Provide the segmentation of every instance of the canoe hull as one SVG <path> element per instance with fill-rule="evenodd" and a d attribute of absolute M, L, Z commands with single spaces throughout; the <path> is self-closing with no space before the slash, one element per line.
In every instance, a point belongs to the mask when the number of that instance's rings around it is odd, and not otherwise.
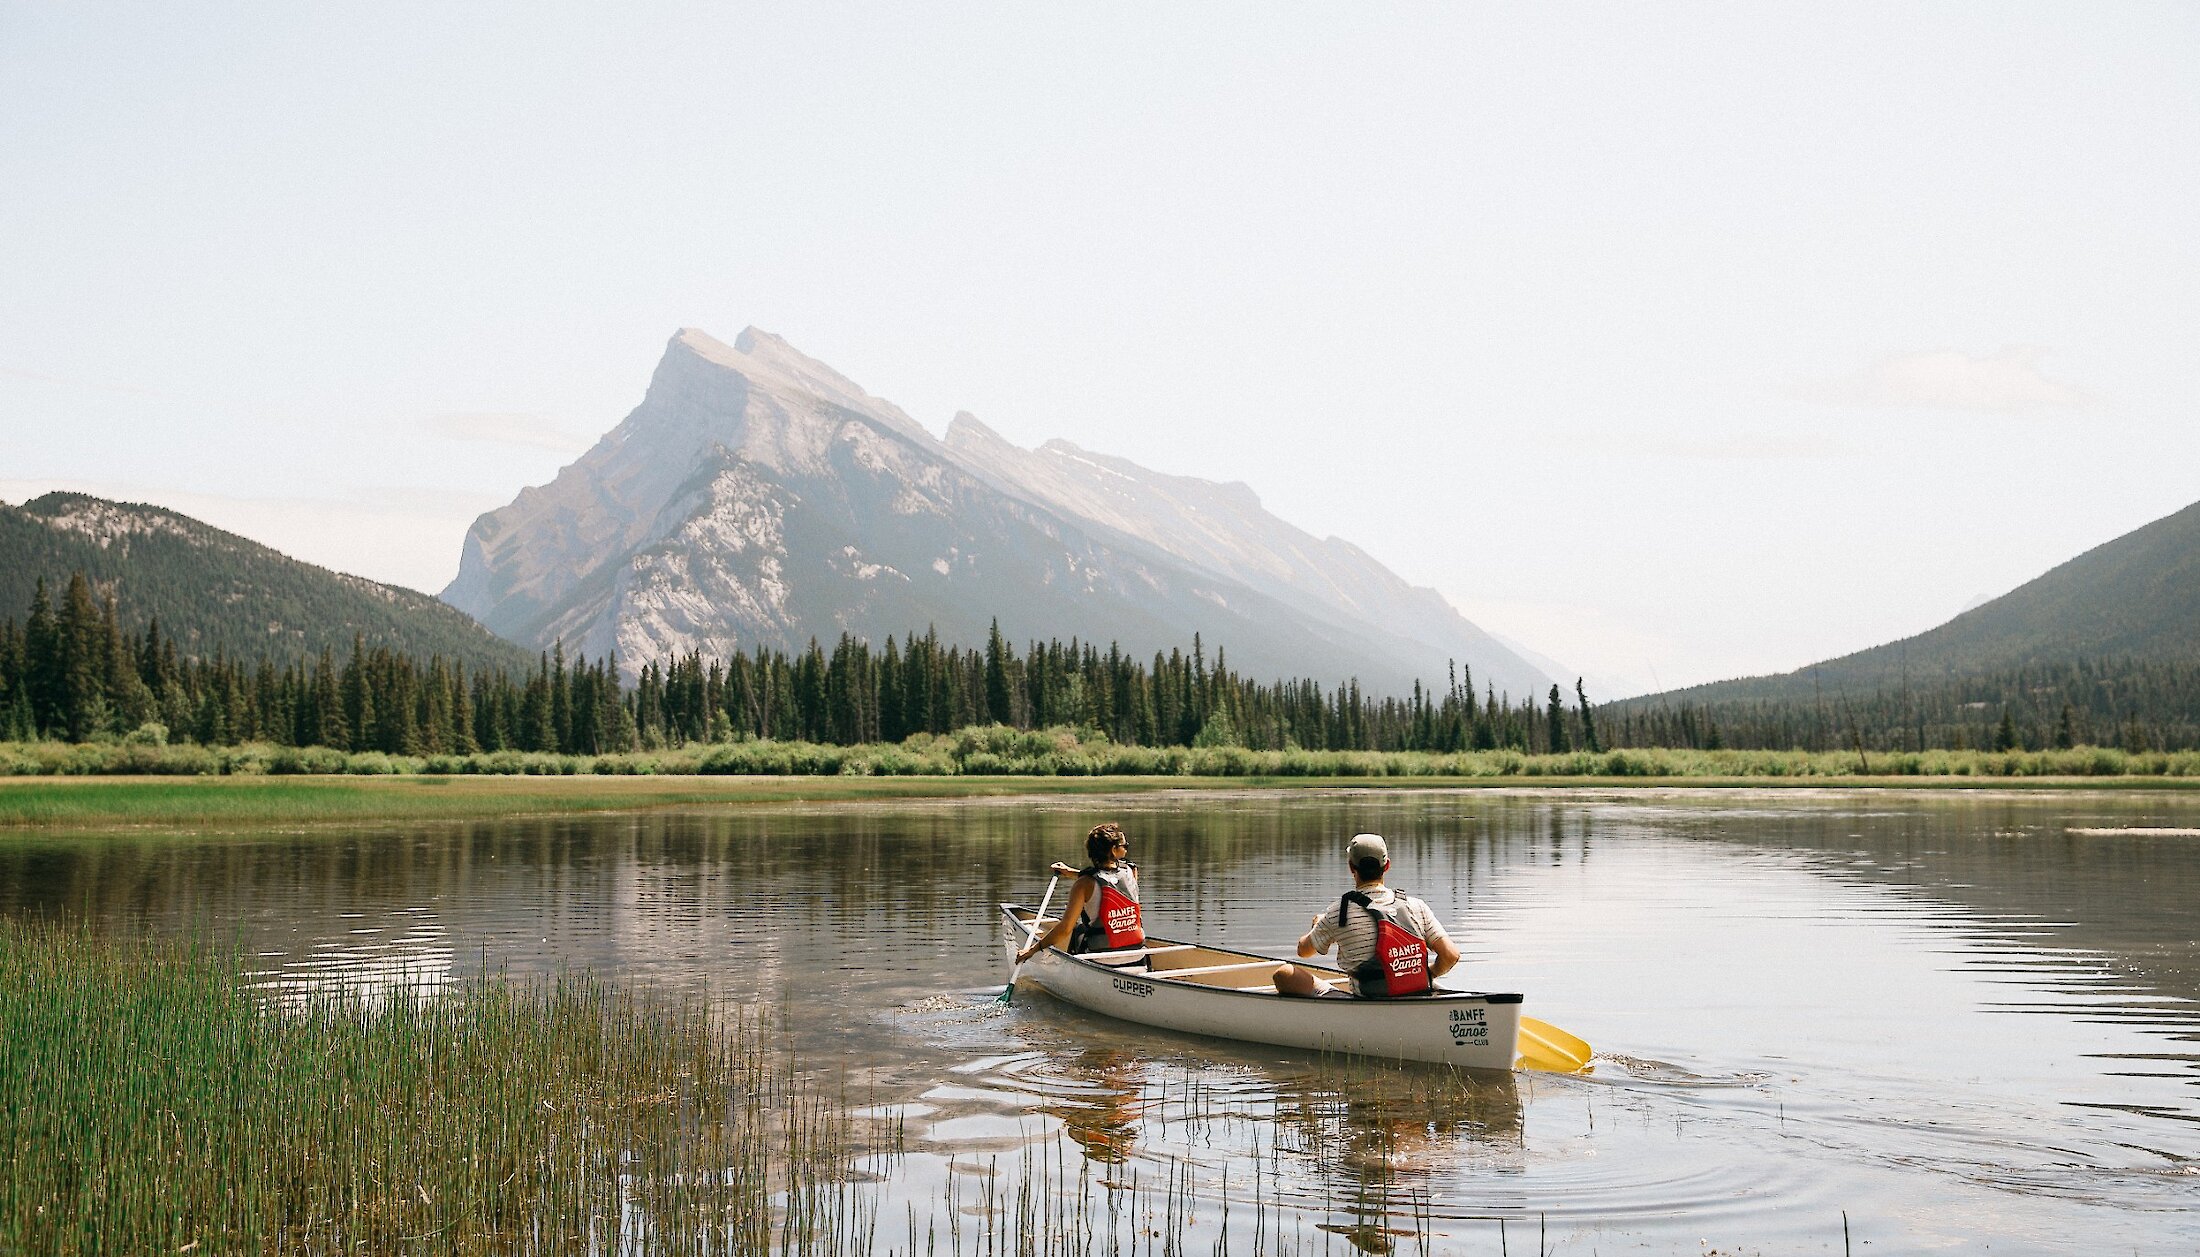
<path fill-rule="evenodd" d="M 1385 1001 L 1329 997 L 1297 998 L 1276 995 L 1266 975 L 1280 960 L 1150 937 L 1152 972 L 1118 970 L 1053 948 L 1032 958 L 1017 977 L 1017 985 L 1036 985 L 1055 998 L 1100 1014 L 1183 1033 L 1374 1058 L 1426 1061 L 1471 1069 L 1509 1070 L 1515 1067 L 1522 998 L 1518 994 L 1443 991 L 1433 996 Z M 1003 903 L 1003 946 L 1010 960 L 1026 939 L 1027 909 Z M 1343 975 L 1321 966 L 1305 966 L 1340 984 Z M 1207 985 L 1225 981 L 1243 986 Z"/>

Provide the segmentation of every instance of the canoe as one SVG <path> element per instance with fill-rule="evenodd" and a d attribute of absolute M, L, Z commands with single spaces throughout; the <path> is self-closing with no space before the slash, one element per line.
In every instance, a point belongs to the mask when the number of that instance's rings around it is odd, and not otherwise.
<path fill-rule="evenodd" d="M 1056 947 L 1033 956 L 1015 978 L 1019 989 L 1028 983 L 1069 1004 L 1111 1017 L 1183 1033 L 1370 1057 L 1434 1062 L 1472 1069 L 1511 1070 L 1518 1060 L 1522 994 L 1439 989 L 1434 994 L 1391 1000 L 1369 1000 L 1350 997 L 1343 973 L 1333 968 L 1149 936 L 1144 947 L 1128 951 L 1072 955 Z M 1297 964 L 1338 985 L 1340 992 L 1320 997 L 1288 997 L 1273 990 L 1272 974 L 1285 963 Z M 1010 962 L 1028 939 L 1034 910 L 1003 902 L 1003 947 Z M 1144 956 L 1151 969 L 1125 969 L 1113 966 Z"/>

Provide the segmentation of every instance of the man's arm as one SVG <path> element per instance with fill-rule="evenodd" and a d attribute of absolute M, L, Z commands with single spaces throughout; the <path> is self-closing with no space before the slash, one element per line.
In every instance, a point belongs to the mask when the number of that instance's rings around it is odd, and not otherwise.
<path fill-rule="evenodd" d="M 1315 914 L 1308 932 L 1297 940 L 1296 954 L 1301 958 L 1313 958 L 1325 952 L 1334 942 L 1336 927 L 1329 925 L 1326 912 Z"/>
<path fill-rule="evenodd" d="M 1461 961 L 1461 953 L 1447 936 L 1439 934 L 1428 942 L 1434 957 L 1430 970 L 1431 977 L 1438 977 L 1448 972 Z"/>
<path fill-rule="evenodd" d="M 1434 958 L 1429 971 L 1432 978 L 1445 974 L 1461 962 L 1461 954 L 1444 929 L 1442 922 L 1426 904 L 1420 905 L 1431 930 L 1425 939 Z"/>

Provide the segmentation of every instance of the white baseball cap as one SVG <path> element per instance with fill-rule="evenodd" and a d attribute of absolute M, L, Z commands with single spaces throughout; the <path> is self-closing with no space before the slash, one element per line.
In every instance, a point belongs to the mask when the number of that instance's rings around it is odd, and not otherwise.
<path fill-rule="evenodd" d="M 1387 845 L 1381 836 L 1369 833 L 1363 833 L 1353 837 L 1348 845 L 1347 854 L 1348 863 L 1357 866 L 1363 859 L 1372 858 L 1381 862 L 1388 862 Z"/>

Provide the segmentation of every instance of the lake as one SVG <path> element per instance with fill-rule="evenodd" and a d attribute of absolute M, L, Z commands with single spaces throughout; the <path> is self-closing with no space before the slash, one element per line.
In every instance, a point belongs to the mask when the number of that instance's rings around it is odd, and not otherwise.
<path fill-rule="evenodd" d="M 1201 793 L 771 807 L 244 834 L 161 833 L 0 839 L 0 913 L 86 917 L 107 930 L 209 931 L 237 939 L 268 985 L 438 983 L 481 971 L 589 970 L 627 982 L 710 992 L 770 1020 L 786 1058 L 894 1143 L 865 1176 L 881 1244 L 946 1246 L 1019 1191 L 1070 1200 L 1115 1243 L 1276 1252 L 2190 1252 L 2200 1234 L 2200 797 L 2175 793 L 1620 790 Z M 1049 859 L 1080 863 L 1084 830 L 1109 818 L 1129 829 L 1154 931 L 1284 956 L 1310 915 L 1345 890 L 1341 847 L 1355 831 L 1388 836 L 1396 886 L 1431 901 L 1466 957 L 1452 984 L 1527 993 L 1527 1010 L 1594 1043 L 1593 1075 L 1464 1075 L 1178 1037 L 1102 1020 L 1032 992 L 1002 1006 L 997 901 L 1037 902 Z"/>

